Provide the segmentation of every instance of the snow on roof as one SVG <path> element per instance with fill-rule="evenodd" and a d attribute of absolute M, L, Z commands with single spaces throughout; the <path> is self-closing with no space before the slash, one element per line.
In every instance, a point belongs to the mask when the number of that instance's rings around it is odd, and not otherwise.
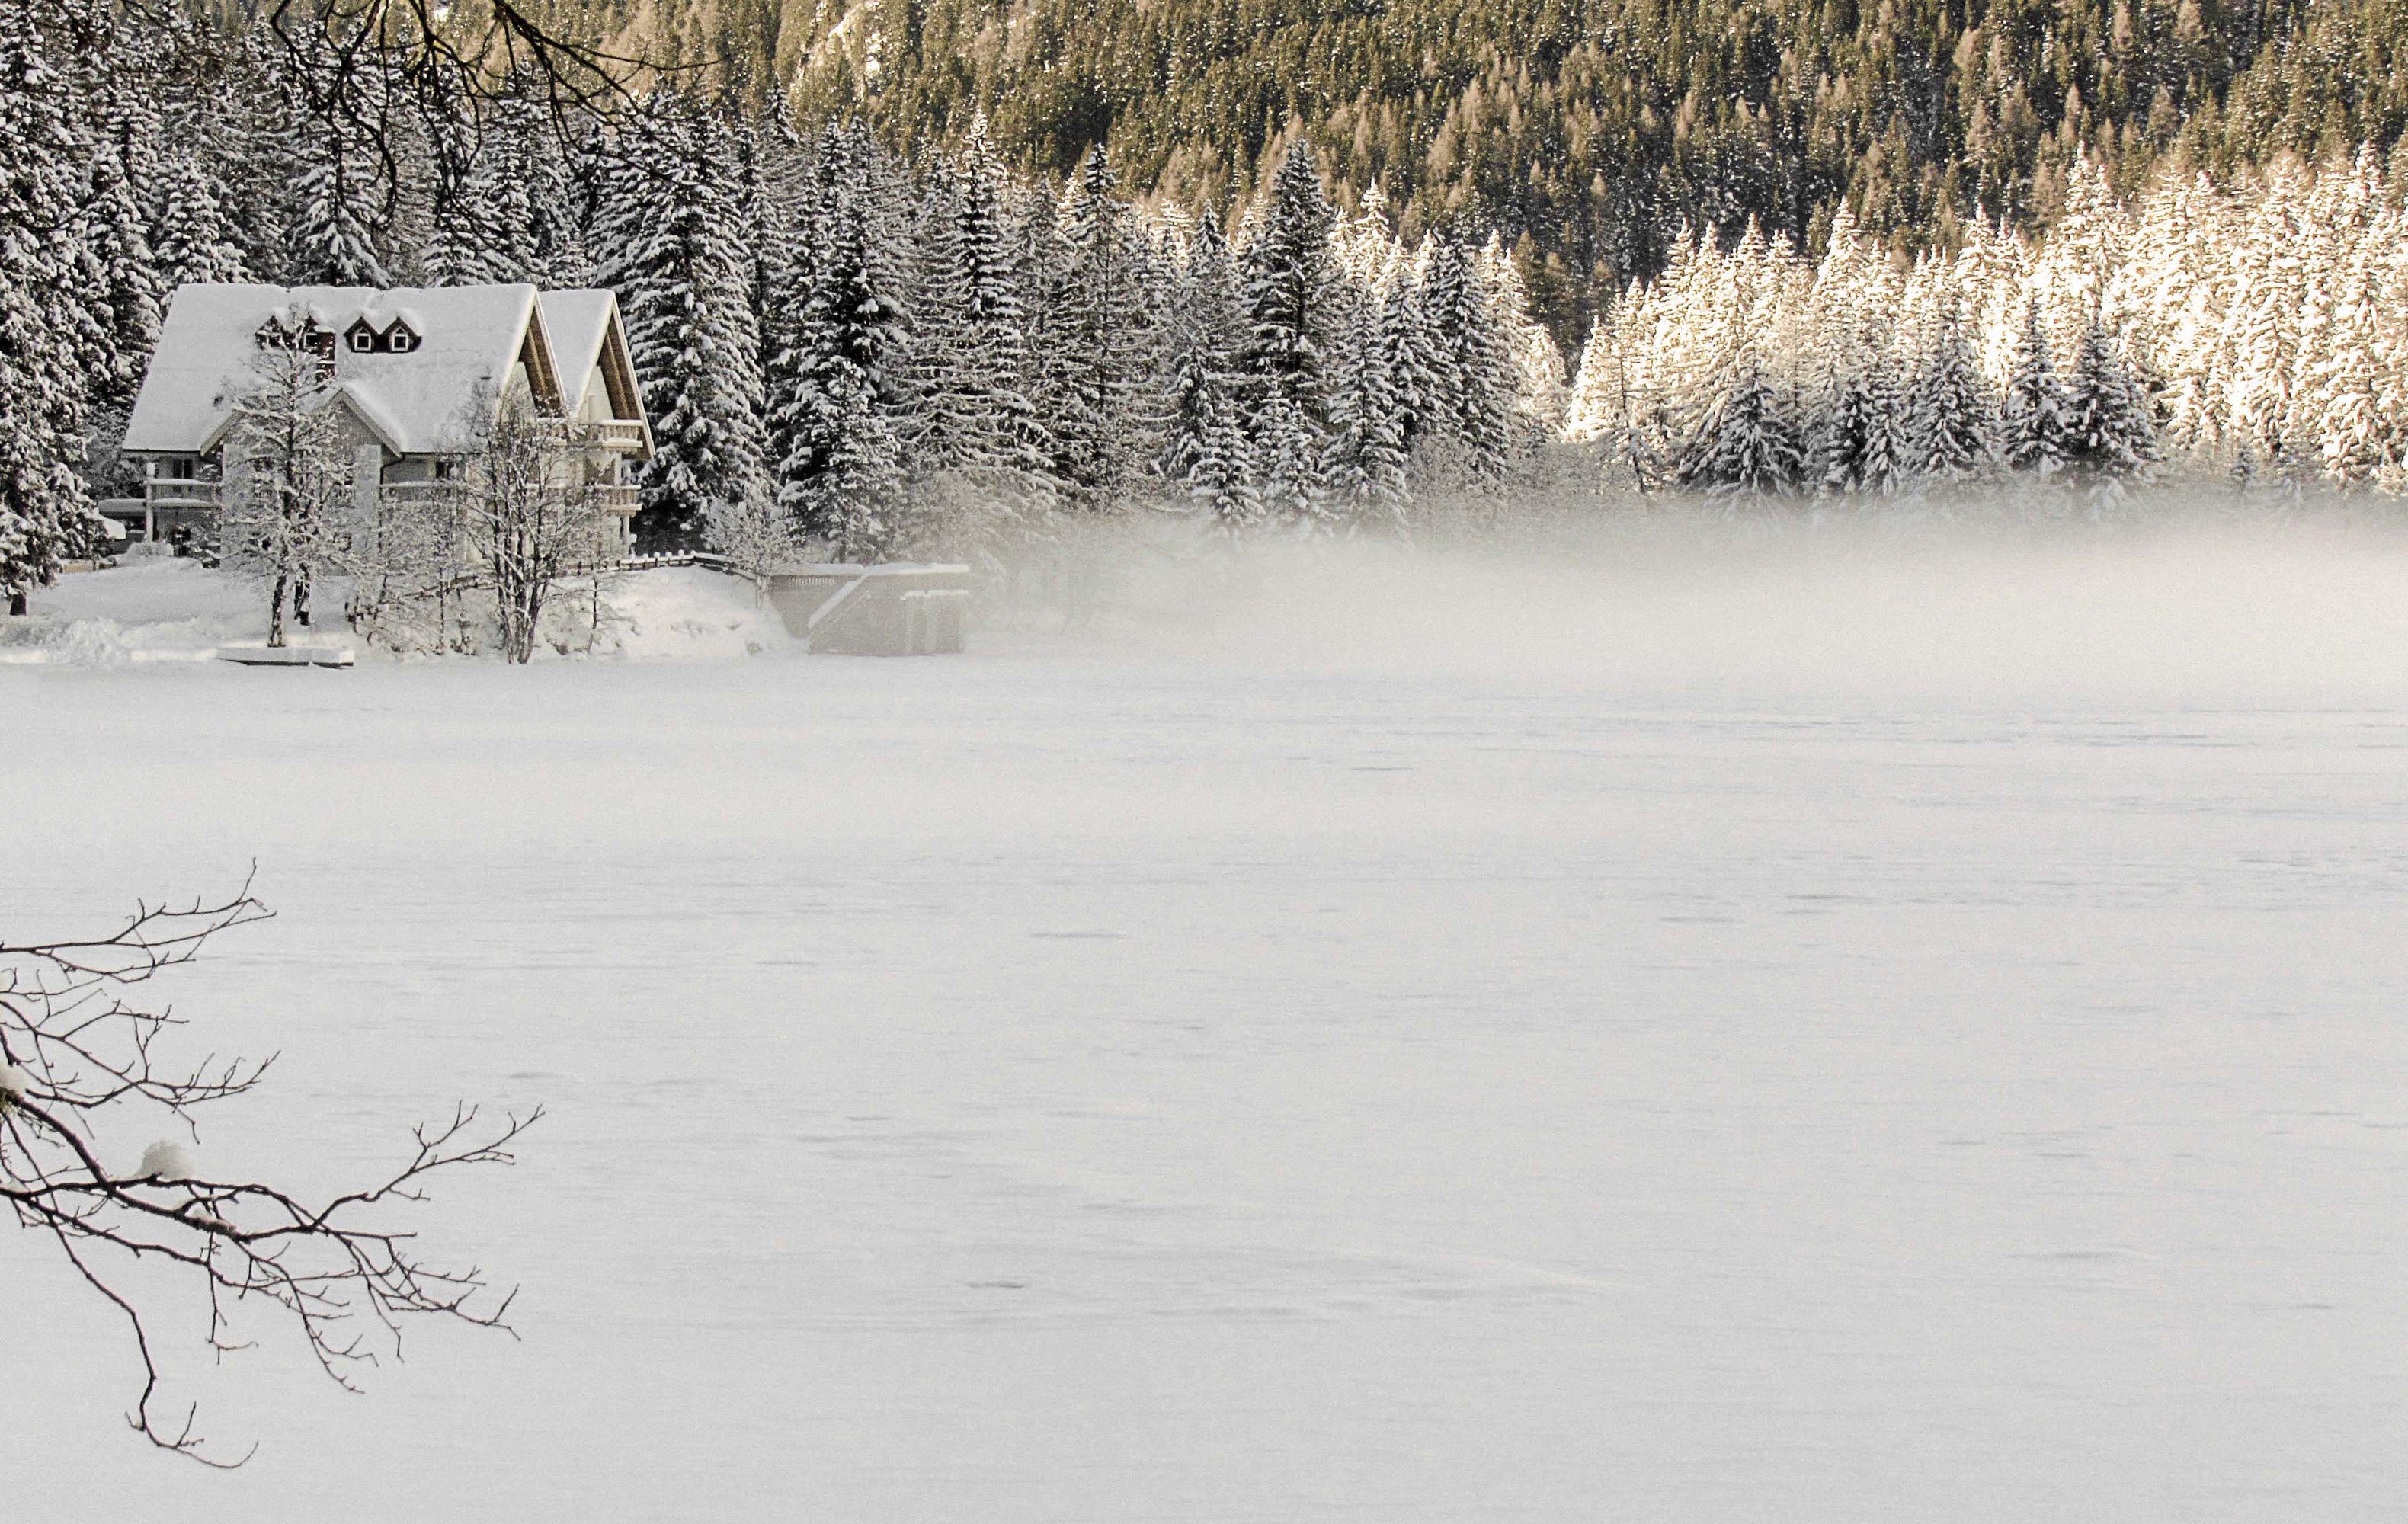
<path fill-rule="evenodd" d="M 612 293 L 607 290 L 563 290 L 539 294 L 544 326 L 552 345 L 566 410 L 573 417 L 591 387 L 598 381 L 603 346 L 616 303 Z"/>
<path fill-rule="evenodd" d="M 213 449 L 257 352 L 255 336 L 263 323 L 297 304 L 308 309 L 320 327 L 338 336 L 363 315 L 380 332 L 400 315 L 421 338 L 418 346 L 405 352 L 358 352 L 337 343 L 333 357 L 336 380 L 355 409 L 397 453 L 438 453 L 457 446 L 464 405 L 487 382 L 497 397 L 523 349 L 538 295 L 528 284 L 380 291 L 363 288 L 185 285 L 174 294 L 122 446 L 134 452 L 192 453 Z"/>

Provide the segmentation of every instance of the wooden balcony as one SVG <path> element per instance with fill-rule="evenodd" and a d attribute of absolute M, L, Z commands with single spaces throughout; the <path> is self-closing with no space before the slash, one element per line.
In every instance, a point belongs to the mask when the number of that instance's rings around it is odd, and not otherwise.
<path fill-rule="evenodd" d="M 380 498 L 389 505 L 405 508 L 431 508 L 465 505 L 466 484 L 457 480 L 385 482 L 380 488 Z M 595 483 L 582 489 L 560 488 L 561 492 L 580 490 L 592 493 L 592 501 L 604 511 L 633 515 L 639 507 L 639 490 L 635 484 Z"/>
<path fill-rule="evenodd" d="M 584 424 L 583 429 L 587 442 L 597 446 L 632 453 L 643 452 L 645 446 L 644 426 L 640 422 L 626 420 L 604 420 Z"/>
<path fill-rule="evenodd" d="M 144 499 L 150 508 L 199 508 L 215 509 L 220 505 L 222 483 L 219 482 L 182 478 L 150 477 L 145 479 Z"/>
<path fill-rule="evenodd" d="M 451 479 L 381 482 L 378 489 L 380 498 L 385 503 L 401 508 L 433 507 L 456 503 L 462 496 L 462 484 Z"/>
<path fill-rule="evenodd" d="M 222 482 L 170 478 L 150 478 L 145 481 L 144 505 L 149 509 L 215 510 L 222 504 Z M 430 509 L 461 503 L 466 484 L 457 480 L 382 482 L 377 491 L 384 503 L 399 508 Z M 633 483 L 595 483 L 591 488 L 595 501 L 604 511 L 633 515 L 639 508 L 639 489 Z"/>

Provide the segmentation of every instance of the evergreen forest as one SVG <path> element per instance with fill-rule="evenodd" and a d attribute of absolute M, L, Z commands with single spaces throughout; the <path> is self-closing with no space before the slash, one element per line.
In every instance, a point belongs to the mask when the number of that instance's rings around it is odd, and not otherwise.
<path fill-rule="evenodd" d="M 2139 194 L 2159 174 L 2235 176 L 2287 154 L 2311 164 L 2347 158 L 2365 143 L 2386 154 L 2408 124 L 2408 7 L 2388 0 L 588 0 L 580 19 L 759 98 L 782 88 L 809 125 L 858 119 L 907 156 L 952 146 L 982 112 L 1006 162 L 1029 176 L 1066 178 L 1089 148 L 1107 143 L 1129 190 L 1183 206 L 1253 195 L 1297 139 L 1309 144 L 1342 211 L 1376 182 L 1409 242 L 1429 230 L 1504 236 L 1541 317 L 1568 348 L 1609 295 L 1660 267 L 1685 229 L 1759 227 L 1817 251 L 1839 208 L 1875 236 L 1921 245 L 1977 220 L 2036 232 L 2061 210 L 2077 153 L 2100 165 L 2122 194 Z"/>
<path fill-rule="evenodd" d="M 2408 251 L 2381 12 L 2147 10 L 1716 13 L 1636 13 L 1355 10 L 1173 45 L 1146 27 L 1219 24 L 1211 6 L 1085 17 L 870 7 L 759 33 L 776 69 L 733 50 L 738 16 L 689 14 L 653 45 L 664 66 L 578 101 L 538 68 L 426 70 L 381 33 L 150 14 L 95 0 L 36 0 L 0 11 L 0 574 L 12 604 L 96 542 L 92 503 L 138 487 L 115 446 L 178 288 L 214 280 L 350 287 L 522 282 L 616 292 L 658 450 L 642 468 L 639 544 L 768 559 L 946 555 L 994 566 L 1071 521 L 1171 511 L 1234 541 L 1268 532 L 1411 538 L 1433 512 L 1538 495 L 1760 504 L 1949 502 L 2009 482 L 2092 510 L 2152 478 L 2212 481 L 2243 492 L 2398 491 L 2408 479 Z M 1306 57 L 1389 81 L 1327 112 Z M 678 18 L 647 11 L 603 38 L 614 50 Z M 1072 83 L 1110 59 L 1137 71 L 1111 89 Z M 1191 87 L 1204 103 L 1182 137 L 1170 122 Z"/>

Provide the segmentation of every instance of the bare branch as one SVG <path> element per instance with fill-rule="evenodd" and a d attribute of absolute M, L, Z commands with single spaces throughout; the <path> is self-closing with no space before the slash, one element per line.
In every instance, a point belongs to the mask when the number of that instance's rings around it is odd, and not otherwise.
<path fill-rule="evenodd" d="M 272 1062 L 208 1057 L 192 1065 L 165 1065 L 153 1052 L 163 1032 L 182 1022 L 127 1005 L 120 993 L 191 960 L 216 933 L 269 918 L 247 882 L 235 898 L 179 908 L 141 903 L 122 926 L 104 937 L 0 943 L 0 1194 L 22 1227 L 47 1231 L 83 1280 L 128 1318 L 144 1380 L 128 1422 L 155 1445 L 213 1466 L 238 1466 L 250 1457 L 219 1458 L 196 1430 L 196 1408 L 171 1429 L 154 1412 L 162 1381 L 150 1331 L 156 1311 L 143 1303 L 125 1272 L 147 1261 L 186 1274 L 207 1296 L 206 1344 L 218 1358 L 252 1346 L 233 1335 L 228 1307 L 254 1301 L 279 1309 L 330 1379 L 355 1391 L 354 1370 L 399 1355 L 406 1320 L 434 1316 L 502 1330 L 514 1292 L 493 1290 L 478 1268 L 450 1268 L 423 1259 L 393 1211 L 425 1201 L 425 1182 L 454 1167 L 512 1163 L 511 1147 L 542 1110 L 482 1125 L 478 1108 L 461 1103 L 446 1120 L 416 1128 L 412 1154 L 386 1175 L 313 1202 L 271 1183 L 209 1179 L 175 1144 L 154 1142 L 134 1171 L 112 1170 L 105 1133 L 120 1133 L 142 1112 L 177 1122 L 197 1143 L 194 1109 L 251 1093 Z"/>

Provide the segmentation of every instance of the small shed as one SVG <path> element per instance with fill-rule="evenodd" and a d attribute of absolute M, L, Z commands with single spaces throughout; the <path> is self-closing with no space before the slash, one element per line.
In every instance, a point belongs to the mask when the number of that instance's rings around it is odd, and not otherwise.
<path fill-rule="evenodd" d="M 868 565 L 831 563 L 772 575 L 767 594 L 788 631 L 814 653 L 868 655 L 909 655 L 961 653 L 971 588 L 970 569 L 964 565 L 897 563 Z"/>

